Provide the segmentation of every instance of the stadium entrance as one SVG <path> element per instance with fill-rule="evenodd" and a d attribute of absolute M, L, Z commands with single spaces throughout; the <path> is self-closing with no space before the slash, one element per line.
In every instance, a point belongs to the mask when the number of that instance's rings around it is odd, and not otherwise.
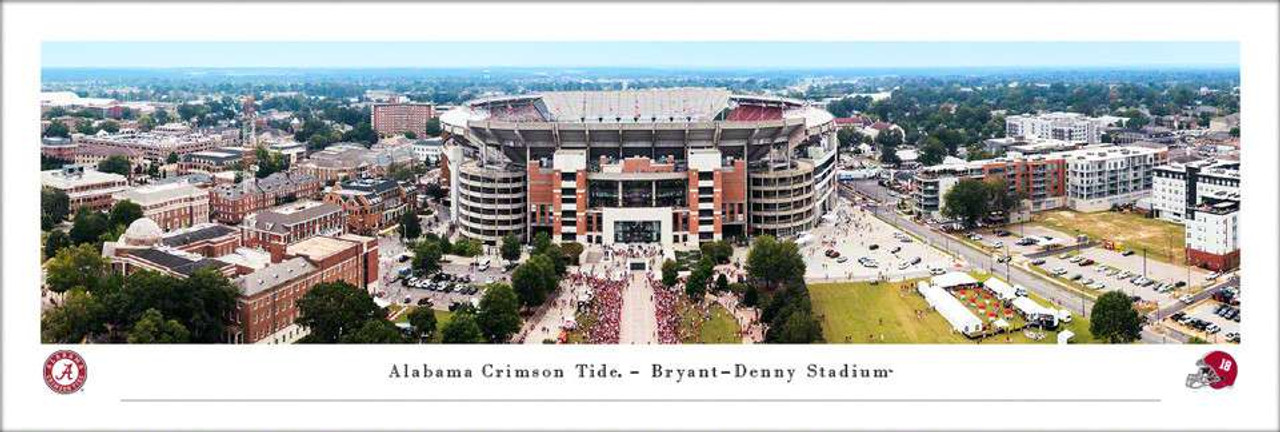
<path fill-rule="evenodd" d="M 616 221 L 614 229 L 614 243 L 657 243 L 660 239 L 660 223 L 657 221 Z"/>

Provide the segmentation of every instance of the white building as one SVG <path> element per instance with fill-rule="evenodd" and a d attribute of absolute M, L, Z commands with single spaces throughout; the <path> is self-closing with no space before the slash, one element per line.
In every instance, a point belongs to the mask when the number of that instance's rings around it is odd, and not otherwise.
<path fill-rule="evenodd" d="M 1101 142 L 1102 131 L 1111 121 L 1105 119 L 1091 118 L 1079 113 L 1054 112 L 1036 115 L 1017 115 L 1006 117 L 1006 136 L 1010 137 L 1051 139 L 1077 143 L 1097 144 Z"/>
<path fill-rule="evenodd" d="M 1217 271 L 1222 271 L 1238 268 L 1240 261 L 1238 220 L 1239 206 L 1239 193 L 1218 192 L 1209 197 L 1205 197 L 1201 204 L 1190 210 L 1192 214 L 1186 218 L 1186 253 L 1188 264 L 1211 269 Z"/>
<path fill-rule="evenodd" d="M 416 140 L 411 144 L 415 159 L 425 162 L 435 162 L 440 160 L 443 149 L 443 140 L 440 138 L 428 138 L 430 139 Z"/>
<path fill-rule="evenodd" d="M 165 231 L 169 231 L 209 222 L 209 203 L 210 199 L 208 191 L 185 182 L 136 187 L 117 193 L 112 197 L 116 201 L 131 201 L 141 206 L 144 217 L 151 219 Z"/>
<path fill-rule="evenodd" d="M 1210 197 L 1220 193 L 1231 194 L 1239 194 L 1239 163 L 1207 160 L 1183 164 L 1173 164 L 1157 167 L 1154 172 L 1152 198 L 1152 209 L 1153 215 L 1165 220 L 1182 223 L 1188 209 L 1198 206 L 1205 197 Z"/>
<path fill-rule="evenodd" d="M 1115 147 L 1090 148 L 1051 154 L 1067 161 L 1067 206 L 1077 211 L 1089 212 L 1107 210 L 1117 205 L 1130 204 L 1151 194 L 1153 172 L 1157 166 L 1164 165 L 1167 160 L 1167 150 L 1127 146 Z"/>

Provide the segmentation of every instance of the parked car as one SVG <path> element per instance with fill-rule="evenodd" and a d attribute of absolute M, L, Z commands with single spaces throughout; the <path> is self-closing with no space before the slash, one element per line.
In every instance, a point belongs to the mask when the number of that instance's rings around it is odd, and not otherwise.
<path fill-rule="evenodd" d="M 1120 253 L 1123 256 L 1130 256 L 1134 254 L 1135 252 L 1132 250 L 1126 250 Z"/>
<path fill-rule="evenodd" d="M 900 246 L 895 246 L 891 251 L 892 254 L 896 254 L 900 252 L 902 249 L 902 247 Z"/>
<path fill-rule="evenodd" d="M 1046 261 L 1044 259 L 1039 258 L 1032 260 L 1030 263 L 1037 266 L 1043 265 Z"/>
<path fill-rule="evenodd" d="M 1193 300 L 1192 296 L 1188 294 L 1189 295 L 1184 295 L 1180 297 L 1179 296 L 1179 301 L 1185 304 L 1190 304 L 1194 301 Z"/>

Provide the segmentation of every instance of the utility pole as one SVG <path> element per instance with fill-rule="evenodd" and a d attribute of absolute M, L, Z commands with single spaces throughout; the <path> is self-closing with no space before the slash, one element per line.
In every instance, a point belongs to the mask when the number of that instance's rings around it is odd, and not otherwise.
<path fill-rule="evenodd" d="M 1143 277 L 1146 278 L 1147 276 L 1147 250 L 1145 246 L 1143 249 Z"/>

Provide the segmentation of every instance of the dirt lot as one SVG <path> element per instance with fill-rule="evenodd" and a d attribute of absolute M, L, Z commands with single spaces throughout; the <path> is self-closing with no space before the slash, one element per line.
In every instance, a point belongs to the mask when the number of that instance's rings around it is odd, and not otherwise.
<path fill-rule="evenodd" d="M 1139 250 L 1146 248 L 1148 252 L 1148 257 L 1167 262 L 1179 262 L 1183 259 L 1182 252 L 1185 247 L 1185 229 L 1181 225 L 1156 219 L 1149 219 L 1137 214 L 1103 211 L 1105 212 L 1083 213 L 1066 210 L 1058 210 L 1038 213 L 1034 215 L 1031 223 L 1046 226 L 1074 236 L 1078 232 L 1098 241 L 1109 240 L 1119 243 L 1121 248 Z M 1015 227 L 1010 231 L 1019 232 Z"/>

